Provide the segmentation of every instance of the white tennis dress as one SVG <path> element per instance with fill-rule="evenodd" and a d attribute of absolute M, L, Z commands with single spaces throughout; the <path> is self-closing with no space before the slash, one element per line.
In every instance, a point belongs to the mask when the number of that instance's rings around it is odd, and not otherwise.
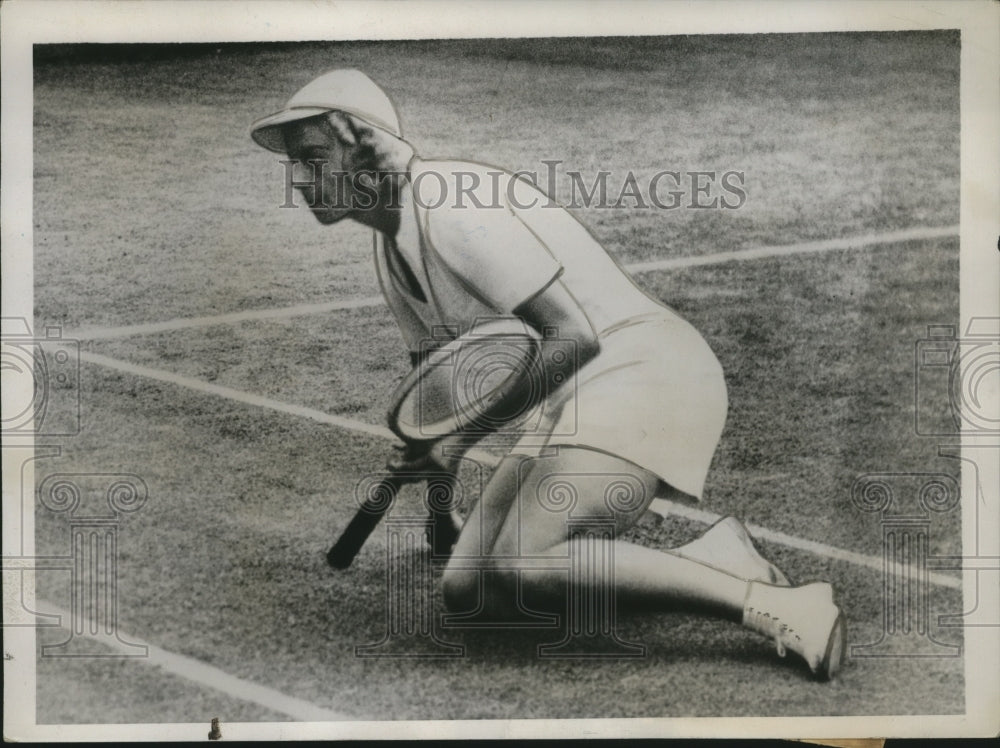
<path fill-rule="evenodd" d="M 416 220 L 404 219 L 394 241 L 376 232 L 375 259 L 382 290 L 411 351 L 419 351 L 423 341 L 441 333 L 462 334 L 483 317 L 506 315 L 559 279 L 587 314 L 600 342 L 600 353 L 578 371 L 575 384 L 558 389 L 546 409 L 555 416 L 549 423 L 548 445 L 577 445 L 612 453 L 645 468 L 676 488 L 698 499 L 727 414 L 727 395 L 721 366 L 704 339 L 690 324 L 639 289 L 621 267 L 569 212 L 553 203 L 530 183 L 500 170 L 476 163 L 413 160 L 409 166 L 414 202 L 408 206 Z"/>

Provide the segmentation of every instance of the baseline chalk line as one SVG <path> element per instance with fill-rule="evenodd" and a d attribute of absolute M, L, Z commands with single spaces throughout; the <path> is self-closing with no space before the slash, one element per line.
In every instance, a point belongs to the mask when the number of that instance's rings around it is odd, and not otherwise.
<path fill-rule="evenodd" d="M 250 310 L 219 315 L 185 318 L 177 318 L 160 322 L 106 328 L 96 327 L 65 334 L 67 338 L 82 340 L 112 339 L 186 329 L 239 323 L 248 321 L 289 318 L 376 306 L 384 303 L 383 296 L 371 296 L 330 302 L 296 305 L 287 307 Z"/>
<path fill-rule="evenodd" d="M 679 269 L 724 263 L 840 250 L 846 250 L 918 240 L 945 238 L 959 235 L 958 225 L 939 227 L 919 227 L 891 232 L 785 245 L 776 245 L 696 256 L 633 263 L 625 266 L 629 272 L 634 273 Z M 280 319 L 379 306 L 385 304 L 381 295 L 334 301 L 188 318 L 177 318 L 160 322 L 114 327 L 100 327 L 86 328 L 66 334 L 67 338 L 82 340 L 114 339 L 139 335 L 259 320 Z"/>
<path fill-rule="evenodd" d="M 196 659 L 165 650 L 120 631 L 116 634 L 122 641 L 110 636 L 96 636 L 89 632 L 99 630 L 97 624 L 91 621 L 89 625 L 83 625 L 80 633 L 81 626 L 76 625 L 76 634 L 91 638 L 115 651 L 146 663 L 158 666 L 165 671 L 201 685 L 206 686 L 231 696 L 289 716 L 298 721 L 317 722 L 352 720 L 350 716 L 332 711 L 265 686 L 232 675 Z M 36 600 L 39 609 L 60 617 L 60 626 L 69 630 L 72 621 L 77 624 L 69 611 L 42 600 Z M 147 648 L 147 657 L 135 657 L 135 645 Z"/>
<path fill-rule="evenodd" d="M 94 353 L 80 351 L 80 359 L 86 362 L 228 399 L 238 402 L 308 419 L 321 423 L 385 439 L 396 440 L 395 435 L 387 428 L 301 406 L 294 405 L 162 370 L 138 365 Z M 825 544 L 803 539 L 755 525 L 746 525 L 753 535 L 761 539 L 821 556 L 881 571 L 885 568 L 883 559 L 857 553 Z M 674 515 L 706 524 L 712 524 L 722 518 L 718 514 L 669 500 L 657 498 L 653 500 L 650 510 L 664 517 Z M 928 580 L 935 585 L 961 590 L 961 579 L 933 572 L 928 574 Z M 469 451 L 469 456 L 494 467 L 498 461 L 497 457 L 481 449 Z M 891 567 L 891 572 L 901 576 L 906 571 L 899 567 Z"/>
<path fill-rule="evenodd" d="M 886 567 L 885 560 L 802 538 L 766 528 L 752 523 L 745 523 L 748 530 L 754 538 L 803 551 L 819 556 L 841 561 L 882 572 Z M 650 509 L 664 518 L 670 514 L 706 524 L 712 524 L 722 517 L 708 511 L 666 499 L 655 499 Z M 963 581 L 959 578 L 934 572 L 928 572 L 928 581 L 938 586 L 961 590 Z M 890 572 L 897 576 L 905 576 L 906 571 L 900 563 L 890 568 Z"/>
<path fill-rule="evenodd" d="M 630 272 L 639 273 L 660 270 L 669 270 L 716 264 L 733 261 L 743 261 L 842 250 L 860 249 L 865 247 L 899 243 L 916 240 L 924 240 L 953 237 L 959 234 L 959 226 L 946 226 L 944 227 L 920 227 L 884 233 L 784 245 L 773 245 L 743 250 L 729 251 L 699 256 L 665 259 L 631 264 L 626 267 Z"/>
<path fill-rule="evenodd" d="M 242 403 L 313 420 L 325 424 L 386 439 L 396 439 L 395 435 L 387 428 L 366 423 L 358 420 L 325 413 L 321 411 L 287 403 L 166 371 L 138 365 L 82 350 L 79 355 L 81 360 L 138 376 L 168 383 Z"/>

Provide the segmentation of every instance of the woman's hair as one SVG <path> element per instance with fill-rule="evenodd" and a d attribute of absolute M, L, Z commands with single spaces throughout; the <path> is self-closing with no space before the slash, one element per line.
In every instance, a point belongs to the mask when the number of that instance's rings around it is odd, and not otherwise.
<path fill-rule="evenodd" d="M 413 153 L 412 146 L 389 132 L 373 126 L 349 114 L 339 111 L 331 111 L 324 117 L 332 135 L 349 148 L 345 166 L 350 170 L 356 172 L 366 171 L 382 172 L 403 171 Z"/>

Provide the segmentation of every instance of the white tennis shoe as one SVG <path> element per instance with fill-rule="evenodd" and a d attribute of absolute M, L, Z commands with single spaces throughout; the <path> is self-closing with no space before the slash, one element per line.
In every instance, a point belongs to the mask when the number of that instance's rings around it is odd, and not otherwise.
<path fill-rule="evenodd" d="M 832 679 L 841 667 L 845 651 L 846 623 L 843 614 L 833 601 L 833 590 L 830 584 L 823 582 L 794 587 L 782 587 L 751 581 L 744 604 L 743 625 L 775 641 L 779 656 L 790 650 L 803 658 L 817 677 L 824 680 Z"/>

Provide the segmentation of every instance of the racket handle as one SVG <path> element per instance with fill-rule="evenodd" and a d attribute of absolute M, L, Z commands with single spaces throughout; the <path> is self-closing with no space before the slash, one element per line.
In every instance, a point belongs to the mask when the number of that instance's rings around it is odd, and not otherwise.
<path fill-rule="evenodd" d="M 337 569 L 347 569 L 359 551 L 379 523 L 386 512 L 390 509 L 401 486 L 406 481 L 396 476 L 383 478 L 379 485 L 372 493 L 373 499 L 369 499 L 362 505 L 336 542 L 327 553 L 327 560 L 330 566 Z M 385 496 L 386 492 L 390 493 L 392 500 L 386 501 L 376 498 Z"/>

